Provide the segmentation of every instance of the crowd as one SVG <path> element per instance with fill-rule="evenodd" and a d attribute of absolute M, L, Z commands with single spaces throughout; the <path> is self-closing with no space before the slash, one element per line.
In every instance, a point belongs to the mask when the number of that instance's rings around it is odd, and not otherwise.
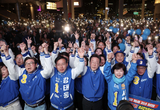
<path fill-rule="evenodd" d="M 79 110 L 114 110 L 122 105 L 117 105 L 123 100 L 128 100 L 130 94 L 153 100 L 160 101 L 160 44 L 159 40 L 160 28 L 160 24 L 158 20 L 154 21 L 150 19 L 144 19 L 140 20 L 130 19 L 100 20 L 82 19 L 68 20 L 60 19 L 56 19 L 49 13 L 44 13 L 40 12 L 39 16 L 39 20 L 32 20 L 32 22 L 25 21 L 17 22 L 10 21 L 4 22 L 0 25 L 0 53 L 1 57 L 0 62 L 0 110 L 49 110 L 74 110 L 75 108 Z M 128 102 L 124 102 L 129 104 L 122 110 L 128 110 L 128 106 L 132 110 L 133 108 Z"/>

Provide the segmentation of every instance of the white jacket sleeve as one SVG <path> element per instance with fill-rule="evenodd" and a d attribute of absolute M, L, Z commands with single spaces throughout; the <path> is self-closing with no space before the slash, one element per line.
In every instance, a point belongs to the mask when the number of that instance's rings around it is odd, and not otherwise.
<path fill-rule="evenodd" d="M 57 58 L 58 54 L 57 50 L 55 51 L 53 49 L 51 56 L 51 58 L 52 62 L 54 68 L 55 66 L 55 59 Z"/>
<path fill-rule="evenodd" d="M 72 53 L 69 57 L 69 64 L 71 68 L 72 68 L 76 67 L 74 65 L 75 55 L 73 54 Z"/>
<path fill-rule="evenodd" d="M 13 58 L 11 59 L 15 59 L 15 56 L 10 48 L 9 49 L 9 55 Z"/>
<path fill-rule="evenodd" d="M 23 72 L 25 69 L 26 68 L 20 68 L 17 64 L 16 66 L 11 56 L 10 55 L 6 57 L 3 53 L 2 55 L 2 60 L 4 64 L 5 64 L 7 68 L 9 73 L 9 77 L 13 80 L 15 80 L 19 79 L 19 76 L 21 76 Z"/>
<path fill-rule="evenodd" d="M 158 62 L 157 65 L 156 74 L 160 74 L 160 64 Z"/>
<path fill-rule="evenodd" d="M 53 68 L 51 58 L 49 54 L 46 54 L 44 55 L 45 57 L 43 61 L 40 57 L 41 63 L 42 62 L 44 62 L 43 67 L 43 71 L 42 69 L 41 74 L 44 78 L 48 79 L 51 75 L 52 71 L 54 67 Z M 42 55 L 39 56 L 42 57 L 44 56 Z"/>
<path fill-rule="evenodd" d="M 131 45 L 125 42 L 125 46 L 126 48 L 124 52 L 126 55 L 126 57 L 129 53 L 131 49 Z"/>
<path fill-rule="evenodd" d="M 30 52 L 31 57 L 35 57 L 33 52 L 30 47 L 29 49 L 28 47 L 29 54 Z"/>
<path fill-rule="evenodd" d="M 152 55 L 148 57 L 148 65 L 147 70 L 149 78 L 153 78 L 154 76 L 154 74 L 156 70 L 157 66 L 156 59 L 154 55 Z"/>
<path fill-rule="evenodd" d="M 72 79 L 74 79 L 80 75 L 84 70 L 84 58 L 79 58 L 79 62 L 80 60 L 79 65 L 75 65 L 77 66 L 71 70 L 72 75 Z"/>
<path fill-rule="evenodd" d="M 24 58 L 31 57 L 29 51 L 24 52 L 26 53 L 21 53 L 23 57 L 23 61 L 24 60 L 26 59 Z"/>

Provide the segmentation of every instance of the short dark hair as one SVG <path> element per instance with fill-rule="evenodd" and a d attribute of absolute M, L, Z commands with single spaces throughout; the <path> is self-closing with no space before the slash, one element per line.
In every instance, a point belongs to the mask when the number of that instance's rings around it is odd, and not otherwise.
<path fill-rule="evenodd" d="M 26 61 L 30 59 L 34 60 L 34 63 L 37 64 L 37 59 L 33 57 L 26 57 L 24 61 L 24 65 Z"/>
<path fill-rule="evenodd" d="M 99 43 L 103 43 L 106 47 L 106 45 L 103 41 L 99 41 L 98 44 L 99 46 Z"/>
<path fill-rule="evenodd" d="M 90 58 L 90 62 L 92 58 L 95 57 L 99 59 L 99 64 L 101 61 L 101 59 L 99 55 L 95 54 L 93 54 Z"/>
<path fill-rule="evenodd" d="M 142 53 L 137 53 L 137 55 L 138 55 L 143 58 L 141 59 L 144 59 L 144 57 Z"/>
<path fill-rule="evenodd" d="M 117 42 L 120 38 L 122 41 L 122 38 L 121 37 L 117 37 L 116 40 Z"/>
<path fill-rule="evenodd" d="M 102 56 L 105 60 L 106 62 L 106 58 L 104 54 L 99 55 L 101 59 Z"/>
<path fill-rule="evenodd" d="M 55 64 L 57 64 L 57 62 L 61 59 L 65 59 L 66 63 L 68 63 L 67 58 L 66 58 L 62 56 L 58 56 L 55 60 Z"/>
<path fill-rule="evenodd" d="M 4 65 L 6 67 L 4 63 L 2 62 L 0 62 L 0 70 Z"/>
<path fill-rule="evenodd" d="M 118 63 L 114 65 L 112 69 L 114 74 L 114 70 L 117 69 L 121 69 L 122 68 L 124 72 L 124 76 L 126 73 L 126 66 L 122 63 Z"/>
<path fill-rule="evenodd" d="M 117 110 L 134 110 L 134 107 L 133 106 L 129 101 L 125 100 L 121 100 L 118 105 L 116 109 Z"/>
<path fill-rule="evenodd" d="M 58 56 L 63 56 L 63 55 L 69 58 L 69 54 L 66 52 L 61 52 L 63 53 L 59 53 Z"/>
<path fill-rule="evenodd" d="M 112 44 L 111 51 L 112 49 L 112 52 L 114 47 L 118 47 L 120 50 L 120 46 L 119 48 L 118 43 L 117 43 L 113 45 Z"/>
<path fill-rule="evenodd" d="M 4 64 L 2 61 L 0 64 L 0 84 L 2 80 L 2 75 L 1 68 L 5 66 L 7 68 Z"/>

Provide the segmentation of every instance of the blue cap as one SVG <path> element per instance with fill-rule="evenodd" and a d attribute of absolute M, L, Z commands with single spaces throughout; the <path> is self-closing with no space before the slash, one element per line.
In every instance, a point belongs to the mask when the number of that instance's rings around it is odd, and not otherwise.
<path fill-rule="evenodd" d="M 146 60 L 142 59 L 138 59 L 140 60 L 137 60 L 137 66 L 148 66 L 146 64 Z"/>
<path fill-rule="evenodd" d="M 127 34 L 126 33 L 126 37 L 131 35 Z"/>
<path fill-rule="evenodd" d="M 125 57 L 125 53 L 123 51 L 119 50 L 114 54 L 116 56 L 117 53 L 123 53 Z"/>

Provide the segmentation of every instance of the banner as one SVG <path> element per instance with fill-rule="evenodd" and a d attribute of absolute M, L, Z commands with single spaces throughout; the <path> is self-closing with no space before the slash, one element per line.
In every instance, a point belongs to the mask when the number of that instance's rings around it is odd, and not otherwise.
<path fill-rule="evenodd" d="M 160 102 L 155 101 L 148 99 L 133 95 L 130 94 L 129 96 L 129 100 L 135 109 L 136 110 L 160 110 Z"/>

